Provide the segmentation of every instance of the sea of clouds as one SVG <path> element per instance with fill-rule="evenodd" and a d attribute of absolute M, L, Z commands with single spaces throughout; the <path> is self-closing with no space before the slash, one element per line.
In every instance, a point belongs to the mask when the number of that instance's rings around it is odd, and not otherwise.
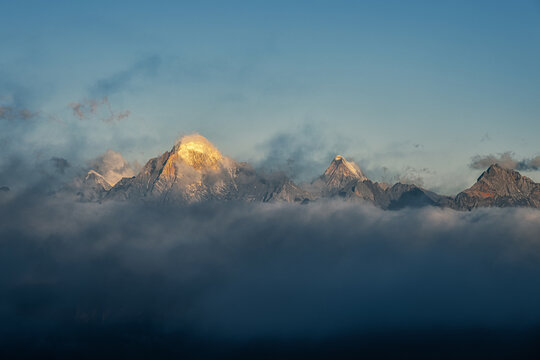
<path fill-rule="evenodd" d="M 470 212 L 431 208 L 384 211 L 369 205 L 336 201 L 309 204 L 207 203 L 179 207 L 139 202 L 78 203 L 67 194 L 46 195 L 42 191 L 30 189 L 22 193 L 0 192 L 0 350 L 10 357 L 43 355 L 57 357 L 102 356 L 216 358 L 266 357 L 299 358 L 353 358 L 367 354 L 385 358 L 403 358 L 404 353 L 416 358 L 432 354 L 475 358 L 517 356 L 534 358 L 540 336 L 540 211 L 531 209 L 481 209 Z"/>
<path fill-rule="evenodd" d="M 368 204 L 334 201 L 305 204 L 224 202 L 177 206 L 139 202 L 82 203 L 61 189 L 76 176 L 85 176 L 86 149 L 78 137 L 66 136 L 66 144 L 41 142 L 31 137 L 33 118 L 9 126 L 0 135 L 0 297 L 0 358 L 25 358 L 184 358 L 247 358 L 371 358 L 472 358 L 539 358 L 540 349 L 540 211 L 532 209 L 478 209 L 467 213 L 432 207 L 386 212 Z M 129 166 L 117 153 L 109 152 L 89 163 L 107 174 L 125 176 Z M 278 152 L 273 161 L 279 169 L 282 156 Z"/>

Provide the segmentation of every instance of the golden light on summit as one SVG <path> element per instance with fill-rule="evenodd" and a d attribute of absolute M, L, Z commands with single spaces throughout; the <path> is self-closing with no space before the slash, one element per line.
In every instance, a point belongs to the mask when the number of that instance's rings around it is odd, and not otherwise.
<path fill-rule="evenodd" d="M 177 155 L 186 163 L 196 169 L 201 169 L 206 168 L 217 169 L 222 158 L 223 157 L 217 148 L 201 135 L 196 134 L 192 135 L 186 136 L 181 139 L 177 152 Z"/>

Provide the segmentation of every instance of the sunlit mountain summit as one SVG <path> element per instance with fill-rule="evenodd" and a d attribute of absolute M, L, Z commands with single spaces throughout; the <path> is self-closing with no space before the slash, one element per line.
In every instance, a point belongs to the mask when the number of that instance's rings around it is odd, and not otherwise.
<path fill-rule="evenodd" d="M 440 195 L 413 184 L 398 183 L 391 185 L 370 180 L 357 164 L 341 155 L 336 156 L 322 175 L 309 184 L 302 186 L 298 185 L 281 173 L 267 173 L 263 170 L 256 170 L 247 163 L 236 161 L 224 155 L 206 138 L 198 134 L 192 134 L 181 138 L 170 150 L 157 157 L 150 159 L 137 175 L 123 178 L 115 182 L 110 181 L 96 170 L 90 170 L 84 179 L 78 193 L 82 201 L 132 200 L 157 201 L 168 203 L 193 203 L 205 201 L 235 201 L 268 202 L 278 201 L 304 203 L 329 199 L 369 203 L 384 209 L 396 210 L 408 207 L 436 206 L 453 208 L 459 210 L 468 210 L 478 207 L 500 207 L 511 206 L 540 207 L 540 185 L 515 171 L 493 164 L 479 178 L 477 184 L 453 197 Z"/>
<path fill-rule="evenodd" d="M 123 178 L 110 189 L 101 188 L 99 194 L 91 197 L 103 200 L 142 200 L 181 203 L 191 203 L 203 201 L 222 201 L 226 200 L 257 201 L 275 201 L 300 202 L 309 198 L 308 194 L 283 175 L 279 174 L 262 174 L 256 171 L 249 164 L 238 162 L 224 155 L 209 141 L 201 135 L 195 134 L 182 137 L 171 149 L 160 156 L 149 160 L 140 172 L 135 176 L 128 178 Z"/>
<path fill-rule="evenodd" d="M 203 168 L 217 169 L 219 164 L 223 158 L 223 156 L 215 146 L 202 136 L 197 134 L 183 137 L 178 146 L 175 155 L 184 162 L 196 169 L 205 169 Z"/>

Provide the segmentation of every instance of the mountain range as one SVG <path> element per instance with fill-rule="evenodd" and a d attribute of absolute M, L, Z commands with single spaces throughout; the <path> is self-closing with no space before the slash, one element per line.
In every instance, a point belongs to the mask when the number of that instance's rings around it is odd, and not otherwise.
<path fill-rule="evenodd" d="M 469 210 L 480 207 L 527 207 L 540 208 L 540 184 L 517 172 L 494 164 L 484 171 L 473 186 L 452 197 L 437 194 L 416 185 L 399 183 L 392 185 L 372 181 L 365 176 L 359 166 L 339 155 L 335 157 L 322 175 L 309 184 L 300 186 L 282 174 L 257 172 L 249 163 L 235 161 L 221 154 L 218 149 L 205 138 L 199 135 L 191 135 L 183 138 L 169 151 L 158 157 L 150 159 L 137 175 L 129 178 L 124 177 L 113 185 L 95 170 L 90 170 L 77 187 L 77 194 L 82 201 L 139 200 L 184 204 L 206 201 L 240 201 L 263 202 L 281 201 L 303 203 L 337 198 L 346 201 L 369 202 L 383 209 L 396 210 L 401 208 L 430 206 L 447 207 L 459 210 Z"/>

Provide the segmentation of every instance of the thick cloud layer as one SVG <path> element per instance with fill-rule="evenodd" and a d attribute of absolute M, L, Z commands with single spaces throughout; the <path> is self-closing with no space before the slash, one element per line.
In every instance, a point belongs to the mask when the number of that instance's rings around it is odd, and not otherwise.
<path fill-rule="evenodd" d="M 472 358 L 522 357 L 538 355 L 540 312 L 540 211 L 524 209 L 490 209 L 465 212 L 431 208 L 388 212 L 366 205 L 335 202 L 304 205 L 223 203 L 178 207 L 138 203 L 77 203 L 68 198 L 0 193 L 0 349 L 10 357 L 48 355 L 59 357 L 106 356 L 209 358 L 269 357 L 296 358 L 356 358 L 360 356 L 399 358 L 426 356 Z"/>

